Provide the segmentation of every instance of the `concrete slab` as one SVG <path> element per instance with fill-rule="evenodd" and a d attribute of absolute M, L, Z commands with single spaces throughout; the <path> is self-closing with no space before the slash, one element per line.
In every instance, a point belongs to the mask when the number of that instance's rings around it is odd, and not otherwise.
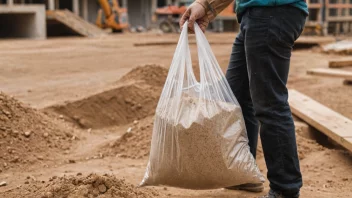
<path fill-rule="evenodd" d="M 0 29 L 0 38 L 21 38 L 42 39 L 46 39 L 46 24 L 45 5 L 11 5 L 13 6 L 0 5 L 0 27 L 5 27 Z"/>

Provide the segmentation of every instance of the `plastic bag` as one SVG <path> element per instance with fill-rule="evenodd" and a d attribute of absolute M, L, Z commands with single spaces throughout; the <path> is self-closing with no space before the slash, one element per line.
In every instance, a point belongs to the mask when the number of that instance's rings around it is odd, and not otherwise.
<path fill-rule="evenodd" d="M 192 64 L 188 41 L 187 28 L 183 28 L 160 99 L 157 106 L 152 137 L 150 156 L 145 175 L 140 186 L 157 185 L 164 185 L 192 189 L 209 189 L 232 186 L 247 183 L 257 183 L 264 182 L 264 178 L 261 174 L 249 149 L 246 129 L 241 109 L 226 80 L 212 52 L 209 44 L 205 36 L 197 24 L 195 24 L 195 31 L 198 48 L 200 75 L 200 82 L 197 82 L 192 69 Z"/>

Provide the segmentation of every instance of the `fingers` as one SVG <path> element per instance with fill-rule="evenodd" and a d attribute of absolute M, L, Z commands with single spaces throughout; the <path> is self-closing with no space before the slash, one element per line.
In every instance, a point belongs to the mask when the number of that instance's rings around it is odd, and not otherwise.
<path fill-rule="evenodd" d="M 191 14 L 188 21 L 188 29 L 191 31 L 189 32 L 194 32 L 194 24 L 196 20 L 195 14 L 192 14 L 191 12 Z"/>
<path fill-rule="evenodd" d="M 207 27 L 209 23 L 210 22 L 206 19 L 202 19 L 204 20 L 198 20 L 197 22 L 200 28 L 203 32 L 204 33 L 205 32 Z"/>
<path fill-rule="evenodd" d="M 204 34 L 206 30 L 206 27 L 202 25 L 201 24 L 200 29 L 201 29 Z"/>
<path fill-rule="evenodd" d="M 179 23 L 180 27 L 181 31 L 182 30 L 184 23 L 189 19 L 190 13 L 190 9 L 187 9 L 186 11 L 182 16 Z"/>

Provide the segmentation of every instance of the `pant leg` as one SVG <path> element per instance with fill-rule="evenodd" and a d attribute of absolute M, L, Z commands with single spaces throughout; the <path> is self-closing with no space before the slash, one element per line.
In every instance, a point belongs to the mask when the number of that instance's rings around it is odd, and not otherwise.
<path fill-rule="evenodd" d="M 250 91 L 256 115 L 261 125 L 260 132 L 266 164 L 268 169 L 267 177 L 270 182 L 270 186 L 273 190 L 281 192 L 288 195 L 297 194 L 302 185 L 302 178 L 299 165 L 294 125 L 288 101 L 288 92 L 286 87 L 293 44 L 302 31 L 305 21 L 305 14 L 298 9 L 290 6 L 280 6 L 278 7 L 256 7 L 248 9 L 242 20 L 245 40 L 245 47 L 249 77 Z"/>
<path fill-rule="evenodd" d="M 232 51 L 226 75 L 227 80 L 230 86 L 242 109 L 243 114 L 247 131 L 249 142 L 250 150 L 255 159 L 256 156 L 257 144 L 258 139 L 259 125 L 258 120 L 255 118 L 253 105 L 249 89 L 249 84 L 246 59 L 244 43 L 244 36 L 242 32 L 240 32 L 237 37 L 233 45 Z"/>

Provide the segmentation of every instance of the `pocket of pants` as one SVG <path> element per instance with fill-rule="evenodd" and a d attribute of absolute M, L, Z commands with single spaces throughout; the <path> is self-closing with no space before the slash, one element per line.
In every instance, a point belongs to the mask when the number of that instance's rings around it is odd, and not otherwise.
<path fill-rule="evenodd" d="M 303 31 L 306 17 L 300 12 L 303 12 L 297 9 L 294 13 L 290 12 L 289 12 L 283 16 L 280 20 L 280 30 L 279 37 L 278 39 L 280 43 L 286 47 L 293 47 L 295 41 L 296 41 Z"/>

